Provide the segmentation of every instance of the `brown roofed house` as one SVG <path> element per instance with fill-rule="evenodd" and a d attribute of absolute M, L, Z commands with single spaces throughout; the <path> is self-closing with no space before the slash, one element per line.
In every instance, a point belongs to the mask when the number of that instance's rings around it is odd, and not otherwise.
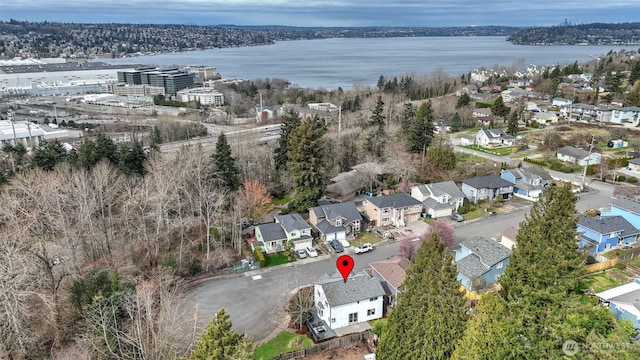
<path fill-rule="evenodd" d="M 410 261 L 402 255 L 394 255 L 386 260 L 370 263 L 371 276 L 379 280 L 387 295 L 386 305 L 393 307 L 397 301 L 398 294 L 404 290 L 403 283 L 406 275 L 406 271 L 410 265 Z"/>

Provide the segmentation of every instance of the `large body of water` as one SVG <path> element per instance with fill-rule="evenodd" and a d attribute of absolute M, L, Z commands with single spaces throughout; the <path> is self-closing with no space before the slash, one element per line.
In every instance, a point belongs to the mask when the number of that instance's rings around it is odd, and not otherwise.
<path fill-rule="evenodd" d="M 409 37 L 401 38 L 349 39 L 343 38 L 278 42 L 274 45 L 207 50 L 118 59 L 98 60 L 116 64 L 127 64 L 138 63 L 162 66 L 208 65 L 215 67 L 225 77 L 250 79 L 267 78 L 280 78 L 289 80 L 294 86 L 333 89 L 340 87 L 347 89 L 357 84 L 375 86 L 380 75 L 387 77 L 409 74 L 426 75 L 441 67 L 449 75 L 457 77 L 479 67 L 510 66 L 523 59 L 525 65 L 549 65 L 589 61 L 593 56 L 619 50 L 624 47 L 590 46 L 534 46 L 512 45 L 503 37 Z"/>

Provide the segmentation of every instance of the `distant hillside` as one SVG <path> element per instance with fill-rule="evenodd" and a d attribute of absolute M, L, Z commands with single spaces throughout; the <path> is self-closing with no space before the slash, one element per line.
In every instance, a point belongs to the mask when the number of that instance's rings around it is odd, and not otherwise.
<path fill-rule="evenodd" d="M 640 22 L 633 23 L 621 23 L 615 24 L 597 23 L 567 26 L 539 27 L 525 29 L 520 31 L 513 35 L 509 36 L 507 40 L 514 44 L 521 45 L 635 45 L 640 45 Z"/>

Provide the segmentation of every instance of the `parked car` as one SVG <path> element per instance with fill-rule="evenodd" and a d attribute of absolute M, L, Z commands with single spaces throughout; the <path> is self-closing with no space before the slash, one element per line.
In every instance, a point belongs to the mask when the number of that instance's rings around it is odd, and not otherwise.
<path fill-rule="evenodd" d="M 307 253 L 303 250 L 296 250 L 296 255 L 301 259 L 303 259 L 307 257 Z"/>
<path fill-rule="evenodd" d="M 317 257 L 318 255 L 318 254 L 315 248 L 311 247 L 307 247 L 306 250 L 306 251 L 309 257 Z"/>
<path fill-rule="evenodd" d="M 344 251 L 344 250 L 342 246 L 337 240 L 334 240 L 330 241 L 330 244 L 335 251 L 336 253 L 340 253 Z"/>
<path fill-rule="evenodd" d="M 460 222 L 464 221 L 464 217 L 462 215 L 455 213 L 451 215 L 451 219 L 455 221 Z"/>
<path fill-rule="evenodd" d="M 368 243 L 365 243 L 358 245 L 354 250 L 356 254 L 362 254 L 371 251 L 373 251 L 373 247 L 372 244 Z"/>

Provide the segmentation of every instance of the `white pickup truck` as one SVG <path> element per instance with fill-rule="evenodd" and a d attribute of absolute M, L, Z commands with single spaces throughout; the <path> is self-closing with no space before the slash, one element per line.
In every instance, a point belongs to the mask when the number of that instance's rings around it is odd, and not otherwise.
<path fill-rule="evenodd" d="M 365 253 L 371 251 L 373 251 L 373 248 L 372 244 L 368 243 L 364 243 L 359 245 L 354 249 L 355 254 L 360 254 Z"/>

